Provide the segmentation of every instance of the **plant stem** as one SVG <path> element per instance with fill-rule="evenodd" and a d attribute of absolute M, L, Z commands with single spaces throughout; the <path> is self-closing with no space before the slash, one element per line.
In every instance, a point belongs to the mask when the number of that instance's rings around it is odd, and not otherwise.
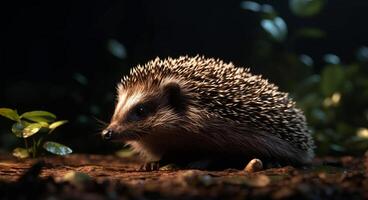
<path fill-rule="evenodd" d="M 27 139 L 25 137 L 24 140 L 25 147 L 28 153 L 29 153 L 28 144 Z"/>
<path fill-rule="evenodd" d="M 42 136 L 38 139 L 37 144 L 37 148 L 40 148 L 41 144 L 43 141 L 43 136 Z"/>
<path fill-rule="evenodd" d="M 37 147 L 36 142 L 33 136 L 32 140 L 33 138 L 33 149 L 32 154 L 34 159 L 36 156 L 36 149 Z"/>

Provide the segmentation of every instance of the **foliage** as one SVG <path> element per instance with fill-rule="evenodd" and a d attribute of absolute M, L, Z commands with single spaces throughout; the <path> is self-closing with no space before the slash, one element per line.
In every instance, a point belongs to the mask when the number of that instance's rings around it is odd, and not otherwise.
<path fill-rule="evenodd" d="M 18 111 L 8 108 L 0 108 L 0 115 L 9 119 L 15 122 L 11 127 L 11 131 L 16 137 L 24 140 L 24 148 L 18 147 L 13 150 L 13 156 L 20 158 L 36 157 L 41 146 L 47 151 L 53 154 L 60 155 L 65 155 L 69 154 L 73 151 L 68 147 L 58 143 L 49 141 L 44 141 L 44 137 L 52 133 L 55 129 L 64 124 L 68 122 L 65 120 L 56 121 L 56 116 L 50 112 L 44 111 L 36 111 L 26 112 L 20 115 L 16 112 Z"/>
<path fill-rule="evenodd" d="M 325 3 L 325 1 L 323 0 L 289 0 L 289 5 L 292 12 L 296 15 L 302 17 L 311 17 L 319 13 L 322 9 Z"/>
<path fill-rule="evenodd" d="M 259 14 L 259 24 L 266 37 L 261 36 L 254 50 L 255 66 L 271 66 L 266 70 L 270 78 L 274 77 L 282 88 L 291 92 L 291 96 L 297 101 L 299 107 L 303 108 L 317 144 L 317 153 L 321 155 L 332 154 L 362 154 L 368 147 L 368 76 L 368 48 L 364 46 L 357 51 L 356 61 L 349 64 L 344 63 L 338 56 L 330 53 L 321 56 L 323 65 L 316 65 L 313 58 L 306 54 L 298 54 L 293 50 L 298 41 L 305 39 L 309 40 L 322 39 L 327 36 L 325 32 L 316 27 L 301 27 L 296 30 L 288 30 L 287 21 L 283 20 L 271 5 L 250 1 L 245 1 L 240 5 L 243 9 Z M 312 18 L 320 13 L 326 3 L 324 0 L 289 0 L 290 11 L 297 17 L 306 18 Z M 268 8 L 266 13 L 264 8 Z"/>
<path fill-rule="evenodd" d="M 367 111 L 368 93 L 368 81 L 366 77 L 368 73 L 367 66 L 357 63 L 348 65 L 340 64 L 329 64 L 325 66 L 320 75 L 314 75 L 306 78 L 299 87 L 299 91 L 310 91 L 306 93 L 295 93 L 299 104 L 304 109 L 310 124 L 314 131 L 314 136 L 318 145 L 318 152 L 323 154 L 358 153 L 363 153 L 368 147 Z"/>

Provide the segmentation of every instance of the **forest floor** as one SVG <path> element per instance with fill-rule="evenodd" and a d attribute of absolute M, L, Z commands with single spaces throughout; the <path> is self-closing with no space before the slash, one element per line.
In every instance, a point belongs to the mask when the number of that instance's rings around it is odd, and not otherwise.
<path fill-rule="evenodd" d="M 297 169 L 290 166 L 279 168 L 274 168 L 252 173 L 248 173 L 242 170 L 229 169 L 222 171 L 183 170 L 165 169 L 147 172 L 138 170 L 140 165 L 137 159 L 131 158 L 121 158 L 113 156 L 75 154 L 64 157 L 45 157 L 37 159 L 19 160 L 7 155 L 0 155 L 0 199 L 350 199 L 368 199 L 368 157 L 356 158 L 348 156 L 339 158 L 321 158 L 315 159 L 313 166 L 307 169 Z"/>

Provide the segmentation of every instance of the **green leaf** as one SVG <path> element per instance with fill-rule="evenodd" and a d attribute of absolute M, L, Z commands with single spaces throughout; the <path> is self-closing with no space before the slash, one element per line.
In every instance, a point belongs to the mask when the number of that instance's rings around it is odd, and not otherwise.
<path fill-rule="evenodd" d="M 58 155 L 67 155 L 71 153 L 72 153 L 72 149 L 71 149 L 68 147 L 58 143 L 49 141 L 43 144 L 43 148 L 49 152 Z"/>
<path fill-rule="evenodd" d="M 135 152 L 129 149 L 122 149 L 120 150 L 115 153 L 118 157 L 127 158 L 131 157 L 135 155 Z"/>
<path fill-rule="evenodd" d="M 38 122 L 38 125 L 39 123 L 42 127 L 43 128 L 49 128 L 49 124 L 46 122 Z"/>
<path fill-rule="evenodd" d="M 0 108 L 0 115 L 7 118 L 12 120 L 15 121 L 19 121 L 20 119 L 20 118 L 16 110 L 11 109 L 7 108 Z"/>
<path fill-rule="evenodd" d="M 279 42 L 283 41 L 286 37 L 287 35 L 287 26 L 284 20 L 280 17 L 276 17 L 272 19 L 265 19 L 261 20 L 261 25 L 264 30 L 275 40 Z"/>
<path fill-rule="evenodd" d="M 27 112 L 22 114 L 20 117 L 21 118 L 25 118 L 32 121 L 37 122 L 51 122 L 55 120 L 56 118 L 57 117 L 53 114 L 49 112 L 45 111 L 30 111 L 32 112 Z"/>
<path fill-rule="evenodd" d="M 54 129 L 68 122 L 67 120 L 60 120 L 62 121 L 58 121 L 51 123 L 53 124 L 50 124 L 49 128 L 52 129 Z"/>
<path fill-rule="evenodd" d="M 23 123 L 17 122 L 13 124 L 11 130 L 15 135 L 17 137 L 23 137 L 23 130 L 25 127 L 25 125 Z"/>
<path fill-rule="evenodd" d="M 27 126 L 23 129 L 23 138 L 26 138 L 31 136 L 38 132 L 43 126 L 41 123 L 33 123 Z"/>
<path fill-rule="evenodd" d="M 289 0 L 289 6 L 291 10 L 293 13 L 294 14 L 300 17 L 310 17 L 320 13 L 320 12 L 325 4 L 325 0 Z"/>
<path fill-rule="evenodd" d="M 28 158 L 30 156 L 28 151 L 26 150 L 28 149 L 22 148 L 16 148 L 15 150 L 14 148 L 12 155 L 18 158 L 25 159 L 23 158 Z"/>
<path fill-rule="evenodd" d="M 49 133 L 50 133 L 58 127 L 68 122 L 67 120 L 60 120 L 62 121 L 57 121 L 51 124 L 50 123 L 49 129 L 51 129 Z"/>
<path fill-rule="evenodd" d="M 341 89 L 344 82 L 345 77 L 344 76 L 344 71 L 340 65 L 328 65 L 323 69 L 321 79 L 321 90 L 323 94 L 327 97 L 331 96 L 333 93 Z"/>

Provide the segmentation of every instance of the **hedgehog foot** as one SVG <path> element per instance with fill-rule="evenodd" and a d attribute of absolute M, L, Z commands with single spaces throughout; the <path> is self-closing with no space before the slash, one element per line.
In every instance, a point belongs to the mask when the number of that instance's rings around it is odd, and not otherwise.
<path fill-rule="evenodd" d="M 152 161 L 154 162 L 150 162 L 144 163 L 144 164 L 140 166 L 139 171 L 155 171 L 159 170 L 160 166 L 160 165 L 159 161 Z"/>

